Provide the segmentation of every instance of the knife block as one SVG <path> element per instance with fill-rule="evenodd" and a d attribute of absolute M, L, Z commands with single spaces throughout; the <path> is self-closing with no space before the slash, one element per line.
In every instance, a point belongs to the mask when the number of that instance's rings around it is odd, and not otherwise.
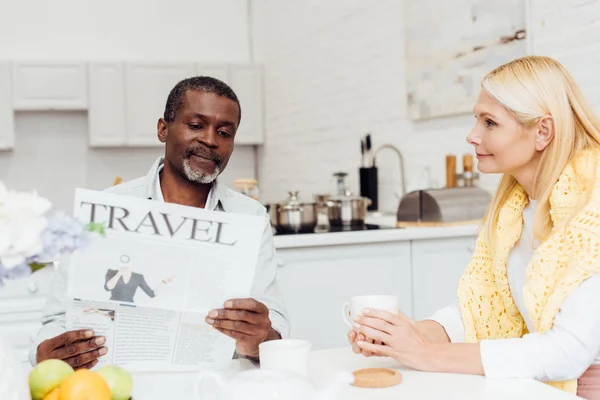
<path fill-rule="evenodd" d="M 363 167 L 359 168 L 360 192 L 360 196 L 368 198 L 371 200 L 371 204 L 367 208 L 368 211 L 374 211 L 378 210 L 378 174 L 377 167 L 374 166 L 369 168 Z"/>

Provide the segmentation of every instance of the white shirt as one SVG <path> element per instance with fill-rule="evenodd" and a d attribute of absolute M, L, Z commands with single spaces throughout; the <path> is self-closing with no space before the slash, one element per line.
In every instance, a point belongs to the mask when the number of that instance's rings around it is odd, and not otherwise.
<path fill-rule="evenodd" d="M 250 296 L 268 306 L 272 328 L 280 334 L 283 339 L 289 337 L 289 322 L 277 281 L 277 264 L 275 258 L 275 250 L 270 219 L 265 209 L 260 203 L 221 184 L 215 182 L 209 194 L 207 201 L 206 209 L 262 216 L 265 220 L 265 227 L 263 233 Z M 53 279 L 51 290 L 44 310 L 42 314 L 42 326 L 35 337 L 30 348 L 29 359 L 32 365 L 36 364 L 37 346 L 44 340 L 58 336 L 66 330 L 65 312 L 68 301 L 66 294 L 68 277 L 68 256 L 59 263 Z M 142 198 L 164 201 L 160 187 L 159 172 L 162 167 L 163 161 L 162 157 L 156 160 L 146 176 L 107 189 L 106 191 L 114 193 Z"/>
<path fill-rule="evenodd" d="M 507 274 L 513 298 L 531 333 L 519 338 L 491 340 L 482 340 L 481 345 L 481 359 L 486 377 L 494 378 L 528 378 L 543 381 L 561 381 L 579 378 L 592 363 L 600 365 L 600 273 L 590 277 L 576 288 L 565 300 L 560 311 L 555 318 L 553 328 L 544 333 L 536 333 L 524 303 L 523 291 L 526 269 L 535 251 L 533 236 L 533 220 L 536 204 L 532 200 L 525 209 L 523 216 L 523 230 L 519 241 L 512 250 L 507 261 Z M 457 302 L 437 312 L 430 318 L 443 326 L 452 342 L 464 342 L 465 336 L 459 304 Z"/>
<path fill-rule="evenodd" d="M 217 199 L 216 190 L 213 190 L 217 184 L 216 182 L 209 192 L 205 206 L 205 209 L 213 211 L 217 210 L 219 211 L 223 211 L 218 198 Z M 154 194 L 154 199 L 158 201 L 164 202 L 164 197 L 162 193 L 162 189 L 160 183 L 160 173 L 164 167 L 164 163 L 160 163 L 156 173 L 155 187 Z"/>

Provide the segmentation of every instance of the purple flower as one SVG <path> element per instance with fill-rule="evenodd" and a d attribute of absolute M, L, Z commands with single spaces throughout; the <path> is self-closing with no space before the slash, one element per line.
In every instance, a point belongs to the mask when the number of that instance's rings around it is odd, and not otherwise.
<path fill-rule="evenodd" d="M 51 202 L 33 192 L 19 192 L 7 190 L 4 184 L 0 180 L 0 286 L 3 279 L 13 279 L 31 273 L 32 268 L 38 268 L 45 264 L 57 261 L 63 256 L 90 245 L 92 231 L 103 235 L 103 226 L 99 224 L 85 224 L 64 212 L 51 210 Z"/>
<path fill-rule="evenodd" d="M 8 269 L 5 268 L 0 265 L 0 287 L 2 284 L 4 279 L 14 279 L 29 275 L 31 272 L 31 268 L 27 263 L 22 265 Z"/>
<path fill-rule="evenodd" d="M 33 264 L 44 264 L 58 261 L 63 255 L 72 253 L 77 250 L 86 248 L 91 242 L 92 233 L 85 224 L 64 212 L 60 211 L 54 211 L 45 215 L 46 221 L 46 225 L 41 234 L 41 240 L 43 247 L 41 251 L 34 255 L 26 258 L 24 263 L 15 267 L 8 268 L 4 267 L 0 264 L 0 287 L 4 279 L 13 279 L 25 276 L 31 273 Z"/>
<path fill-rule="evenodd" d="M 48 215 L 48 222 L 46 227 L 42 233 L 42 239 L 44 246 L 43 251 L 31 258 L 30 262 L 42 263 L 47 262 L 57 261 L 62 255 L 71 253 L 78 249 L 86 248 L 90 243 L 92 234 L 82 222 L 62 211 L 56 211 Z"/>

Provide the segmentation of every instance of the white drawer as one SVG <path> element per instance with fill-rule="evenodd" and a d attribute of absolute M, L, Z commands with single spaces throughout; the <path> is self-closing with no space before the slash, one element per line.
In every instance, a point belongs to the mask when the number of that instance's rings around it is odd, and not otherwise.
<path fill-rule="evenodd" d="M 38 319 L 27 321 L 23 321 L 7 325 L 6 324 L 0 325 L 0 336 L 4 338 L 9 343 L 14 347 L 19 348 L 29 348 L 31 341 L 31 336 L 39 330 L 41 326 L 41 321 Z"/>
<path fill-rule="evenodd" d="M 54 273 L 54 269 L 52 266 L 48 266 L 28 276 L 12 280 L 5 280 L 0 288 L 0 299 L 13 298 L 31 298 L 40 297 L 45 298 L 50 291 L 52 281 Z M 0 303 L 4 301 L 3 299 Z"/>
<path fill-rule="evenodd" d="M 42 297 L 37 296 L 30 298 L 18 298 L 0 299 L 0 322 L 12 318 L 17 315 L 35 312 L 39 314 L 44 308 L 46 301 L 46 296 Z"/>
<path fill-rule="evenodd" d="M 16 314 L 0 314 L 0 333 L 6 327 L 15 325 L 24 324 L 30 324 L 33 322 L 41 323 L 41 311 L 36 311 L 32 312 L 27 312 Z"/>

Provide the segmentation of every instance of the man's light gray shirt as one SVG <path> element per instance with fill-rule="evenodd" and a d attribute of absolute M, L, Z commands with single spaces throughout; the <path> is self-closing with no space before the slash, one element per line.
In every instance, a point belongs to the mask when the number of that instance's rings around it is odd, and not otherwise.
<path fill-rule="evenodd" d="M 269 217 L 264 207 L 256 201 L 244 195 L 234 191 L 219 183 L 215 183 L 207 199 L 206 209 L 235 213 L 263 216 L 266 221 L 250 296 L 263 303 L 269 308 L 272 328 L 284 338 L 289 337 L 289 323 L 279 289 L 276 277 L 277 264 L 275 258 L 275 251 L 272 232 Z M 67 303 L 66 293 L 67 289 L 68 263 L 66 259 L 59 262 L 55 272 L 51 289 L 42 317 L 42 327 L 33 341 L 29 356 L 30 363 L 35 366 L 37 347 L 44 340 L 57 336 L 65 331 L 65 315 Z M 155 162 L 146 176 L 106 189 L 107 192 L 160 201 L 164 201 L 160 187 L 159 173 L 164 161 L 162 157 Z"/>

